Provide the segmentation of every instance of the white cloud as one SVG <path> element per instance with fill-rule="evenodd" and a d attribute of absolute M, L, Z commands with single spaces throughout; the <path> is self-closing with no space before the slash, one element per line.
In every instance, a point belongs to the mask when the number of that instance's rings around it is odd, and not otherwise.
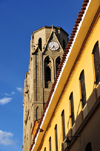
<path fill-rule="evenodd" d="M 10 94 L 6 93 L 3 95 L 10 96 Z"/>
<path fill-rule="evenodd" d="M 16 91 L 23 92 L 23 89 L 19 87 L 15 88 L 18 90 Z"/>
<path fill-rule="evenodd" d="M 15 143 L 13 139 L 12 140 L 13 134 L 12 133 L 0 130 L 0 144 L 5 145 L 14 145 L 14 143 Z"/>
<path fill-rule="evenodd" d="M 12 90 L 11 95 L 14 95 L 16 93 L 13 91 Z"/>
<path fill-rule="evenodd" d="M 12 100 L 12 98 L 5 97 L 1 99 L 0 100 L 0 105 L 2 105 L 6 104 Z"/>
<path fill-rule="evenodd" d="M 13 92 L 12 90 L 11 94 L 6 93 L 3 95 L 7 96 L 10 96 L 15 94 L 14 90 Z"/>

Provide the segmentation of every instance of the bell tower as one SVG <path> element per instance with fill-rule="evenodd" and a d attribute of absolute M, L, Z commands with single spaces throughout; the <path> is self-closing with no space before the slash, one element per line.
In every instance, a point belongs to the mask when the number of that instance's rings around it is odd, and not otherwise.
<path fill-rule="evenodd" d="M 30 48 L 30 59 L 29 70 L 26 74 L 25 76 L 24 91 L 23 108 L 24 106 L 23 129 L 23 151 L 29 151 L 32 141 L 32 137 L 31 133 L 34 122 L 39 120 L 40 119 L 51 89 L 51 87 L 53 83 L 56 76 L 57 70 L 62 56 L 65 49 L 66 45 L 68 41 L 68 34 L 60 27 L 49 26 L 45 26 L 33 32 L 31 37 Z"/>

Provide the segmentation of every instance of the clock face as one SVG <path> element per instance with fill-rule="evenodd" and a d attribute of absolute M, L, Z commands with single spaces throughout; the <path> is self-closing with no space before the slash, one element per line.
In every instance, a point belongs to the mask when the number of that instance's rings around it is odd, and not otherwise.
<path fill-rule="evenodd" d="M 58 50 L 59 46 L 59 44 L 57 42 L 53 41 L 51 41 L 48 46 L 51 50 L 56 51 L 54 50 Z"/>

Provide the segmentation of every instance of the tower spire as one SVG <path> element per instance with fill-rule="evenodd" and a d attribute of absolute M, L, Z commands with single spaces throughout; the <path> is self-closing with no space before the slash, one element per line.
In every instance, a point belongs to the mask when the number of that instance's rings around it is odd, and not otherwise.
<path fill-rule="evenodd" d="M 52 32 L 54 32 L 54 26 L 52 24 Z"/>

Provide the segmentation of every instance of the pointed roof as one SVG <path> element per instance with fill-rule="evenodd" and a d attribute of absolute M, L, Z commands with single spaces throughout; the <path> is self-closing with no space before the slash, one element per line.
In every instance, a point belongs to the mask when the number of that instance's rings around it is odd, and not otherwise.
<path fill-rule="evenodd" d="M 54 30 L 54 26 L 52 24 L 52 30 L 50 35 L 46 43 L 46 47 L 44 51 L 44 53 L 46 49 L 48 45 L 48 44 L 51 40 L 50 39 L 53 34 L 55 35 L 53 36 L 55 36 L 58 43 L 61 48 L 62 52 L 63 50 L 63 49 L 60 42 L 57 37 L 57 36 L 54 31 L 53 28 Z"/>
<path fill-rule="evenodd" d="M 60 27 L 56 27 L 52 25 L 53 26 L 44 26 L 34 31 L 33 30 L 33 34 L 45 28 L 52 28 L 50 29 L 54 28 L 52 29 L 58 29 L 62 31 L 66 34 L 67 34 L 67 37 L 69 35 L 64 29 Z"/>

